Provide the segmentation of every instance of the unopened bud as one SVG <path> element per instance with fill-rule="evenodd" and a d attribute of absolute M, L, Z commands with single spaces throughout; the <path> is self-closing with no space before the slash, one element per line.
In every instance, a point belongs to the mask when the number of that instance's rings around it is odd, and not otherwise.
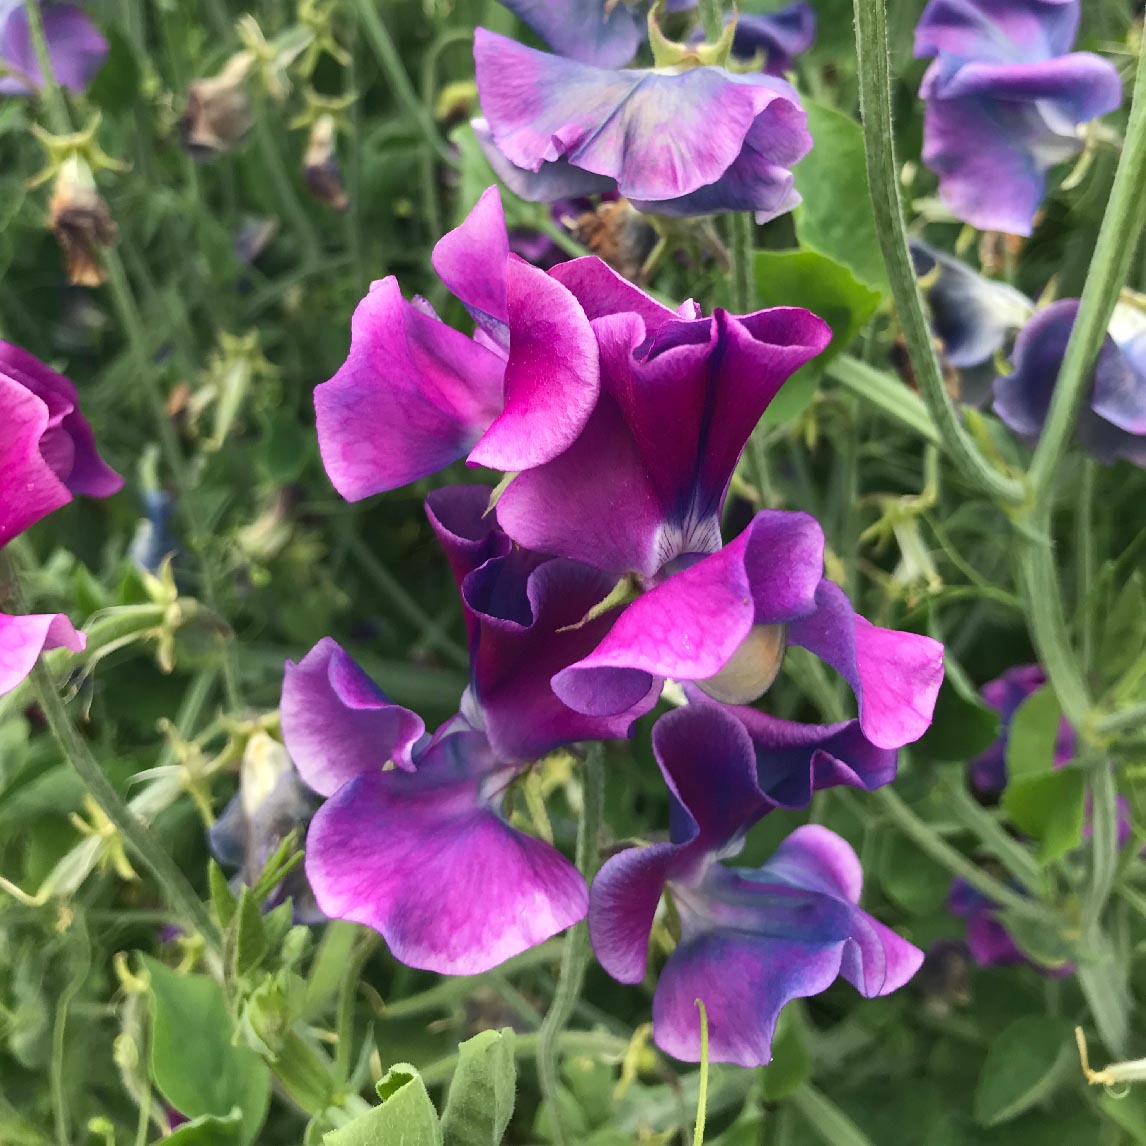
<path fill-rule="evenodd" d="M 65 256 L 69 283 L 80 286 L 99 286 L 106 280 L 101 254 L 117 241 L 118 229 L 107 204 L 99 194 L 90 166 L 79 155 L 73 155 L 63 162 L 57 175 L 49 205 L 49 225 Z"/>
<path fill-rule="evenodd" d="M 714 676 L 696 683 L 709 696 L 722 703 L 737 705 L 750 704 L 764 694 L 772 685 L 782 666 L 787 640 L 787 626 L 772 624 L 758 624 L 753 626 L 748 635 L 722 669 Z"/>
<path fill-rule="evenodd" d="M 232 56 L 217 76 L 193 82 L 188 88 L 186 107 L 180 122 L 181 137 L 185 148 L 198 161 L 208 161 L 228 151 L 238 143 L 252 126 L 253 118 L 246 82 L 254 61 L 251 53 L 243 51 Z"/>
<path fill-rule="evenodd" d="M 304 180 L 311 194 L 321 202 L 339 212 L 346 210 L 349 204 L 335 148 L 336 126 L 333 115 L 326 114 L 318 116 L 311 128 L 304 159 Z"/>

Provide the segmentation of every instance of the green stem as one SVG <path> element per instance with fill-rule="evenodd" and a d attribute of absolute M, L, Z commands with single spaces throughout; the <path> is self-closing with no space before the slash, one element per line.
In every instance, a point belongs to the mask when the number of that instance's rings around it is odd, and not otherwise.
<path fill-rule="evenodd" d="M 555 1146 L 564 1146 L 569 1140 L 560 1121 L 560 1112 L 557 1055 L 558 1040 L 568 1023 L 578 999 L 589 960 L 590 948 L 587 922 L 583 920 L 572 928 L 565 937 L 556 992 L 540 1028 L 537 1063 L 541 1092 L 550 1109 Z M 589 883 L 597 866 L 599 830 L 603 813 L 604 793 L 603 767 L 599 745 L 589 747 L 584 765 L 583 807 L 577 842 L 576 857 L 578 867 Z"/>
<path fill-rule="evenodd" d="M 1081 404 L 1121 289 L 1128 277 L 1135 250 L 1146 219 L 1146 200 L 1142 190 L 1146 183 L 1146 37 L 1143 36 L 1129 122 L 1118 167 L 1081 298 L 1079 310 L 1031 466 L 1029 478 L 1040 501 L 1049 498 Z"/>
<path fill-rule="evenodd" d="M 39 0 L 26 0 L 25 9 L 28 23 L 29 35 L 42 80 L 40 92 L 53 132 L 59 135 L 69 134 L 71 130 L 70 117 L 65 97 L 56 80 L 48 49 Z"/>
<path fill-rule="evenodd" d="M 903 219 L 893 138 L 890 61 L 885 0 L 854 0 L 865 155 L 878 236 L 895 304 L 911 360 L 925 402 L 949 455 L 968 481 L 1003 504 L 1020 505 L 1028 498 L 1024 483 L 994 469 L 981 453 L 964 427 L 945 386 L 911 259 Z"/>
<path fill-rule="evenodd" d="M 1094 635 L 1091 620 L 1090 598 L 1094 577 L 1095 551 L 1093 541 L 1093 531 L 1095 476 L 1096 463 L 1088 458 L 1083 461 L 1081 486 L 1078 497 L 1078 511 L 1076 535 L 1076 562 L 1077 582 L 1074 595 L 1077 610 L 1081 650 L 1080 655 L 1084 673 L 1089 674 L 1093 664 Z"/>
<path fill-rule="evenodd" d="M 396 45 L 380 15 L 377 0 L 353 0 L 361 27 L 391 87 L 393 94 L 407 115 L 417 126 L 431 150 L 440 160 L 454 167 L 458 166 L 458 159 L 441 136 L 433 119 L 431 110 L 422 104 L 404 67 Z"/>
<path fill-rule="evenodd" d="M 85 742 L 80 738 L 42 661 L 37 661 L 30 675 L 38 702 L 50 729 L 66 759 L 73 766 L 93 798 L 124 839 L 155 877 L 168 901 L 193 930 L 199 932 L 210 949 L 221 954 L 222 942 L 214 921 L 181 870 L 152 834 L 133 814 L 107 778 Z M 16 608 L 21 611 L 18 586 Z"/>
<path fill-rule="evenodd" d="M 1091 813 L 1091 860 L 1087 892 L 1082 901 L 1080 926 L 1085 938 L 1098 924 L 1116 882 L 1119 855 L 1118 830 L 1117 782 L 1112 762 L 1106 758 L 1094 769 L 1091 779 L 1092 806 Z"/>
<path fill-rule="evenodd" d="M 313 265 L 321 261 L 322 245 L 314 226 L 300 198 L 295 180 L 285 165 L 279 145 L 271 130 L 269 103 L 264 97 L 256 110 L 255 137 L 263 169 L 270 180 L 281 211 L 289 221 L 299 240 L 301 247 L 301 263 Z"/>
<path fill-rule="evenodd" d="M 901 798 L 887 786 L 873 793 L 873 797 L 889 820 L 922 851 L 938 863 L 982 893 L 998 905 L 1030 920 L 1045 924 L 1048 917 L 1047 910 L 1036 901 L 1015 891 L 988 874 L 941 838 L 903 802 Z"/>
<path fill-rule="evenodd" d="M 723 13 L 721 0 L 699 0 L 699 14 L 706 39 L 710 42 L 716 42 L 721 36 L 723 29 Z"/>
<path fill-rule="evenodd" d="M 788 1101 L 794 1106 L 827 1146 L 873 1146 L 871 1141 L 844 1112 L 821 1092 L 808 1083 L 793 1092 Z"/>
<path fill-rule="evenodd" d="M 1097 721 L 1094 726 L 1096 732 L 1101 736 L 1115 734 L 1140 727 L 1146 729 L 1146 703 L 1141 703 L 1104 717 Z"/>
<path fill-rule="evenodd" d="M 738 314 L 748 314 L 755 310 L 754 218 L 750 213 L 736 212 L 729 217 L 729 246 L 732 265 L 731 298 L 733 311 Z"/>

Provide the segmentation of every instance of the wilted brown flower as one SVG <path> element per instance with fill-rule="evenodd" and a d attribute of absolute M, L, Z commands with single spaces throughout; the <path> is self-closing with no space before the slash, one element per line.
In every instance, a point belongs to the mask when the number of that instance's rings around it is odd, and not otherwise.
<path fill-rule="evenodd" d="M 180 131 L 183 144 L 195 160 L 206 161 L 213 159 L 234 147 L 252 126 L 253 118 L 246 82 L 254 60 L 249 52 L 243 51 L 232 56 L 217 76 L 193 82 L 188 88 L 186 107 L 180 122 Z"/>
<path fill-rule="evenodd" d="M 586 212 L 577 218 L 574 229 L 575 237 L 623 276 L 639 282 L 646 262 L 658 243 L 658 235 L 648 218 L 637 211 L 625 198 L 601 203 L 594 211 Z"/>
<path fill-rule="evenodd" d="M 334 116 L 324 113 L 316 119 L 311 128 L 304 159 L 304 182 L 313 196 L 336 211 L 345 211 L 349 205 L 335 148 L 336 126 Z"/>
<path fill-rule="evenodd" d="M 118 229 L 107 204 L 98 191 L 91 169 L 85 160 L 76 154 L 63 162 L 56 177 L 49 205 L 49 225 L 65 256 L 69 283 L 80 286 L 98 286 L 107 280 L 102 266 L 101 253 L 117 241 Z"/>

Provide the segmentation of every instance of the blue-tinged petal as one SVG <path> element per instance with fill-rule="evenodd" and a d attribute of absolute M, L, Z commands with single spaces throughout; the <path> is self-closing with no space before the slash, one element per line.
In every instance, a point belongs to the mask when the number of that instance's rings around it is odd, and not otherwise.
<path fill-rule="evenodd" d="M 644 38 L 645 24 L 643 13 L 625 3 L 611 0 L 500 0 L 559 55 L 602 67 L 620 67 L 632 60 Z"/>
<path fill-rule="evenodd" d="M 945 356 L 952 365 L 962 369 L 989 361 L 1004 345 L 1011 333 L 1020 329 L 1034 313 L 1034 306 L 1030 299 L 1007 284 L 986 279 L 957 258 L 913 240 L 911 250 L 917 273 L 922 277 L 936 274 L 927 291 L 933 330 L 942 343 Z"/>
<path fill-rule="evenodd" d="M 1043 60 L 1069 52 L 1074 43 L 1080 12 L 1079 0 L 930 0 L 917 25 L 915 37 L 915 55 L 919 57 L 938 55 L 1000 63 Z"/>
<path fill-rule="evenodd" d="M 811 4 L 798 0 L 781 9 L 766 13 L 743 13 L 739 15 L 732 47 L 734 56 L 743 59 L 752 59 L 759 51 L 764 54 L 766 71 L 780 76 L 790 69 L 794 58 L 811 48 L 815 41 L 817 26 L 816 13 Z"/>
<path fill-rule="evenodd" d="M 282 728 L 285 745 L 305 782 L 317 792 L 329 796 L 359 773 L 380 771 L 390 760 L 403 769 L 412 768 L 411 753 L 425 732 L 422 720 L 410 711 L 392 703 L 347 653 L 333 640 L 325 637 L 297 664 L 286 662 L 281 705 Z"/>
<path fill-rule="evenodd" d="M 541 942 L 584 917 L 588 901 L 586 885 L 574 866 L 550 845 L 512 829 L 495 811 L 497 793 L 510 777 L 497 766 L 483 734 L 463 731 L 442 736 L 419 760 L 417 772 L 364 773 L 345 786 L 319 810 L 309 831 L 306 868 L 320 907 L 332 918 L 349 919 L 380 931 L 395 957 L 408 965 L 447 974 L 478 974 Z"/>
<path fill-rule="evenodd" d="M 483 110 L 495 144 L 515 166 L 536 172 L 546 163 L 564 158 L 577 167 L 614 179 L 621 193 L 635 201 L 659 202 L 687 195 L 722 178 L 740 154 L 750 136 L 753 148 L 783 167 L 798 161 L 810 147 L 805 117 L 788 86 L 766 75 L 734 75 L 718 68 L 702 67 L 675 74 L 633 70 L 608 71 L 537 52 L 480 28 L 475 35 L 475 61 Z"/>
<path fill-rule="evenodd" d="M 103 65 L 109 50 L 108 42 L 82 9 L 77 4 L 41 4 L 43 27 L 53 72 L 58 83 L 73 93 L 83 93 Z M 42 85 L 43 79 L 31 41 L 25 4 L 19 2 L 13 5 L 0 5 L 0 73 L 6 66 L 18 74 L 0 76 L 0 95 L 26 94 Z"/>

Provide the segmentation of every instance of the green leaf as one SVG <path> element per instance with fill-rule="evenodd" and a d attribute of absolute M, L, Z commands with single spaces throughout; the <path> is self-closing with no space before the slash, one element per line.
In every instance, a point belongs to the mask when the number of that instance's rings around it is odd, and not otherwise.
<path fill-rule="evenodd" d="M 875 312 L 880 302 L 881 295 L 859 281 L 849 268 L 832 258 L 811 250 L 758 251 L 755 256 L 755 279 L 758 302 L 763 306 L 797 306 L 806 308 L 826 321 L 832 332 L 831 344 L 821 355 L 797 372 L 781 389 L 764 414 L 766 424 L 778 425 L 799 416 L 812 400 L 818 380 L 826 363 L 844 350 Z"/>
<path fill-rule="evenodd" d="M 811 1060 L 796 1014 L 787 1008 L 781 1013 L 772 1047 L 772 1061 L 761 1069 L 762 1094 L 767 1102 L 779 1102 L 799 1090 L 810 1078 Z"/>
<path fill-rule="evenodd" d="M 459 1062 L 450 1085 L 441 1124 L 445 1146 L 498 1146 L 510 1121 L 515 1103 L 516 1069 L 514 1054 L 514 1032 L 509 1027 L 499 1032 L 488 1030 L 462 1043 L 459 1048 Z"/>
<path fill-rule="evenodd" d="M 326 1134 L 323 1139 L 325 1146 L 442 1146 L 442 1137 L 436 1110 L 416 1069 L 408 1064 L 399 1064 L 392 1067 L 376 1086 L 383 1103 L 361 1115 L 339 1130 Z"/>
<path fill-rule="evenodd" d="M 917 847 L 898 832 L 892 831 L 883 835 L 879 851 L 878 870 L 880 885 L 889 897 L 912 916 L 926 916 L 940 909 L 945 902 L 950 890 L 951 878 L 948 871 L 919 851 Z"/>
<path fill-rule="evenodd" d="M 225 930 L 231 923 L 238 905 L 238 900 L 231 888 L 226 876 L 214 860 L 208 860 L 209 887 L 212 905 L 221 928 Z"/>
<path fill-rule="evenodd" d="M 268 951 L 268 940 L 259 902 L 248 887 L 243 887 L 239 900 L 237 912 L 228 930 L 226 942 L 230 956 L 229 963 L 232 976 L 237 978 L 256 968 Z"/>
<path fill-rule="evenodd" d="M 1081 840 L 1084 818 L 1085 778 L 1081 771 L 1073 767 L 1065 767 L 1043 775 L 1029 776 L 1010 781 L 1002 799 L 1002 806 L 1017 827 L 1040 843 L 1038 854 L 1041 861 L 1048 863 L 1066 854 L 1078 846 Z"/>
<path fill-rule="evenodd" d="M 853 118 L 812 101 L 804 101 L 810 130 L 816 146 L 794 169 L 795 184 L 804 201 L 795 213 L 795 226 L 801 246 L 831 257 L 848 266 L 862 282 L 885 293 L 890 290 L 876 233 L 866 170 L 862 128 Z"/>
<path fill-rule="evenodd" d="M 990 1126 L 1010 1120 L 1040 1102 L 1050 1094 L 1061 1076 L 1063 1068 L 1074 1054 L 1071 1030 L 1068 1023 L 1042 1015 L 1030 1015 L 1019 1019 L 1001 1032 L 991 1045 L 980 1073 L 973 1101 L 974 1118 L 980 1125 Z"/>
<path fill-rule="evenodd" d="M 146 955 L 142 960 L 150 979 L 152 998 L 151 1068 L 154 1081 L 167 1102 L 191 1119 L 209 1115 L 224 1119 L 237 1107 L 242 1113 L 241 1143 L 253 1143 L 266 1116 L 270 1097 L 270 1072 L 261 1059 L 247 1048 L 231 1045 L 235 1029 L 221 987 L 207 975 L 180 975 Z"/>
<path fill-rule="evenodd" d="M 171 1134 L 160 1139 L 152 1146 L 239 1146 L 242 1141 L 242 1113 L 236 1109 L 229 1115 L 223 1118 L 212 1116 L 200 1116 L 176 1128 Z"/>
<path fill-rule="evenodd" d="M 1135 661 L 1142 651 L 1142 633 L 1146 631 L 1146 578 L 1140 570 L 1135 570 L 1115 599 L 1107 614 L 1103 629 L 1098 660 L 1104 679 L 1111 684 L 1117 681 Z"/>
<path fill-rule="evenodd" d="M 1007 775 L 1010 782 L 1027 777 L 1048 773 L 1054 768 L 1056 744 L 1061 716 L 1061 709 L 1053 689 L 1047 684 L 1026 699 L 1014 714 L 1009 730 L 1006 752 Z"/>

